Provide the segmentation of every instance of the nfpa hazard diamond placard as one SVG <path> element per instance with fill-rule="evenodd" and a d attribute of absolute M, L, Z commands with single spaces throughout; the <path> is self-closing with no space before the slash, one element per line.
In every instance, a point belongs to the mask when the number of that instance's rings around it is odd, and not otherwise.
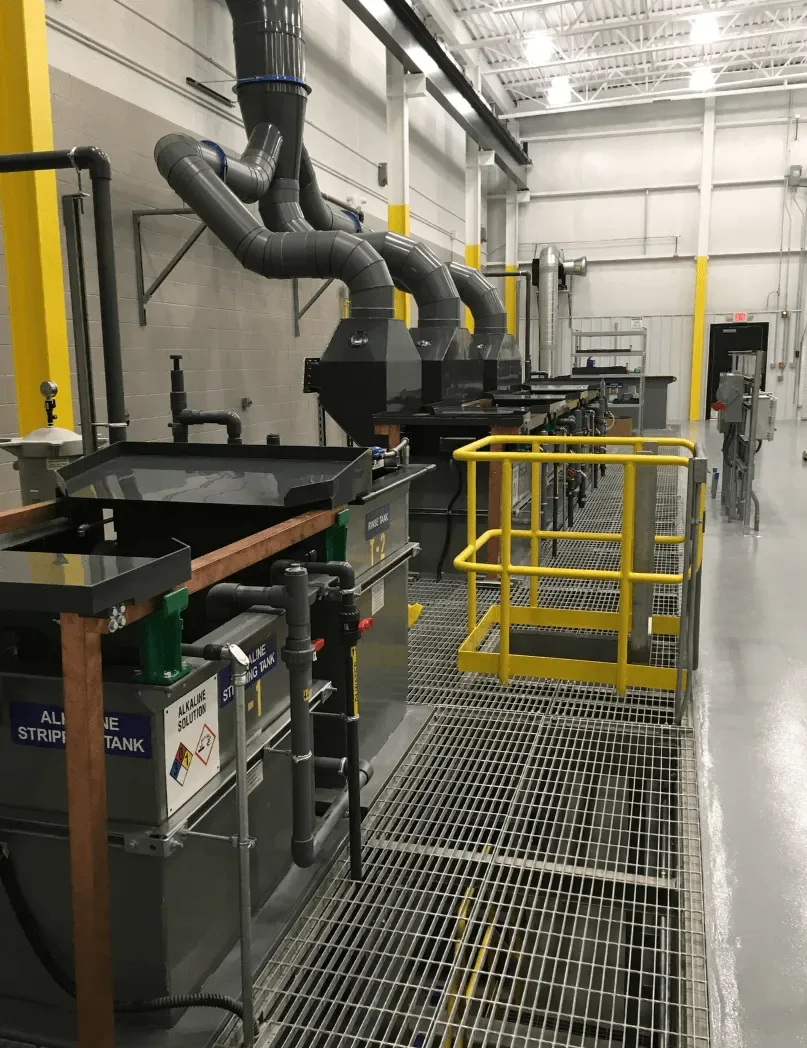
<path fill-rule="evenodd" d="M 173 814 L 220 770 L 218 687 L 217 676 L 213 676 L 164 710 L 167 815 Z"/>

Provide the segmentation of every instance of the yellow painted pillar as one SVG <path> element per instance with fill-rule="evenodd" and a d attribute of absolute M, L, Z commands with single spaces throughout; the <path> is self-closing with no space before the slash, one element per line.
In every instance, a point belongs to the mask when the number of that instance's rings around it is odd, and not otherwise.
<path fill-rule="evenodd" d="M 410 236 L 410 210 L 409 187 L 410 179 L 409 150 L 409 102 L 404 67 L 387 51 L 386 64 L 386 77 L 387 97 L 386 102 L 387 124 L 387 169 L 388 231 Z M 395 289 L 395 317 L 404 321 L 407 327 L 411 326 L 411 297 L 406 293 Z"/>
<path fill-rule="evenodd" d="M 512 182 L 508 182 L 506 191 L 505 208 L 505 271 L 509 273 L 518 272 L 518 200 L 516 187 Z M 514 278 L 504 278 L 504 299 L 507 318 L 508 333 L 516 338 L 517 333 L 519 280 Z"/>
<path fill-rule="evenodd" d="M 693 316 L 693 331 L 691 361 L 691 375 L 689 417 L 691 421 L 698 420 L 702 415 L 701 393 L 703 370 L 703 353 L 706 311 L 707 274 L 708 270 L 708 255 L 699 256 L 696 259 L 695 290 Z"/>
<path fill-rule="evenodd" d="M 0 215 L 2 219 L 19 429 L 23 435 L 46 424 L 39 384 L 48 378 L 58 384 L 58 425 L 73 428 L 73 417 L 55 171 L 0 175 Z M 45 6 L 42 0 L 0 0 L 0 153 L 53 150 L 53 136 L 46 37 Z"/>
<path fill-rule="evenodd" d="M 703 353 L 706 312 L 707 278 L 715 131 L 715 99 L 705 98 L 702 143 L 702 160 L 699 193 L 699 215 L 693 315 L 693 330 L 691 360 L 689 418 L 692 422 L 702 417 L 702 393 L 704 368 Z"/>
<path fill-rule="evenodd" d="M 481 171 L 479 161 L 479 150 L 475 141 L 468 137 L 466 141 L 465 204 L 465 265 L 475 269 L 481 269 L 481 246 L 480 242 L 481 226 Z M 470 310 L 466 307 L 465 312 L 465 326 L 472 334 L 475 328 Z"/>

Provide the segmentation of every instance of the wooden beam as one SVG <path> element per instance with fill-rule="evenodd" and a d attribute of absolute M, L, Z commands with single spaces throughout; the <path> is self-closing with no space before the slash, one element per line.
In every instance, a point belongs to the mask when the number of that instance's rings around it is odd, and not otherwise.
<path fill-rule="evenodd" d="M 70 856 L 75 978 L 77 990 L 78 1048 L 113 1048 L 115 1039 L 109 908 L 109 883 L 106 782 L 100 623 L 68 612 L 61 615 L 61 637 Z"/>
<path fill-rule="evenodd" d="M 401 429 L 400 425 L 392 424 L 375 424 L 374 428 L 375 436 L 386 437 L 387 441 L 387 449 L 390 450 L 398 446 L 401 440 Z"/>
<path fill-rule="evenodd" d="M 304 513 L 195 559 L 191 563 L 191 577 L 183 586 L 193 593 L 224 580 L 236 573 L 286 549 L 305 539 L 321 532 L 336 522 L 336 515 L 340 510 L 329 509 Z M 158 609 L 160 598 L 126 606 L 126 624 L 131 624 Z M 108 626 L 105 621 L 101 627 L 103 632 L 107 632 Z"/>
<path fill-rule="evenodd" d="M 0 534 L 6 533 L 52 520 L 64 515 L 64 505 L 58 500 L 52 500 L 12 509 L 0 512 Z"/>

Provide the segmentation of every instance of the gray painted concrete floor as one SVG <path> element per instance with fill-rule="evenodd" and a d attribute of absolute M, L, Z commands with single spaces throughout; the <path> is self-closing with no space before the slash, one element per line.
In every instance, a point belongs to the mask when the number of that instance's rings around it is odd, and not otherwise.
<path fill-rule="evenodd" d="M 791 1048 L 807 1044 L 807 466 L 800 457 L 807 444 L 807 424 L 781 422 L 773 444 L 764 444 L 759 457 L 756 490 L 761 502 L 761 529 L 758 537 L 744 536 L 741 523 L 729 524 L 719 516 L 719 500 L 708 502 L 703 584 L 700 669 L 695 684 L 695 722 L 698 729 L 709 945 L 712 1040 L 716 1048 Z M 714 423 L 705 423 L 693 432 L 705 438 L 710 465 L 720 465 L 720 439 Z"/>

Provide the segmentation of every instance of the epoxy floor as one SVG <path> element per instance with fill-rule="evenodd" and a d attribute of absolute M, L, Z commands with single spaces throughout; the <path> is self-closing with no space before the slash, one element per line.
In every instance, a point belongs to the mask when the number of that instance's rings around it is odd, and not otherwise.
<path fill-rule="evenodd" d="M 727 524 L 719 515 L 719 500 L 708 502 L 703 588 L 700 671 L 695 684 L 695 719 L 697 727 L 708 932 L 712 1043 L 718 1048 L 792 1048 L 807 1044 L 807 463 L 802 464 L 801 453 L 807 446 L 807 425 L 781 421 L 773 444 L 764 444 L 759 457 L 756 488 L 761 504 L 761 529 L 758 537 L 744 536 L 741 523 Z M 720 464 L 720 438 L 714 423 L 705 423 L 689 435 L 705 438 L 710 466 Z"/>

